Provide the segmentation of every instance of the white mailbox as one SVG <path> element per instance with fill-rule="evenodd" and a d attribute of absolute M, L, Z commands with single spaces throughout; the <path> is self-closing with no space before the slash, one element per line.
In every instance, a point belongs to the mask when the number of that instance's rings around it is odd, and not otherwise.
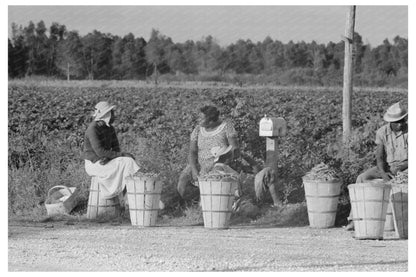
<path fill-rule="evenodd" d="M 266 115 L 260 120 L 259 127 L 259 136 L 272 137 L 281 136 L 285 136 L 286 134 L 287 128 L 287 124 L 285 120 L 281 117 L 269 117 Z"/>

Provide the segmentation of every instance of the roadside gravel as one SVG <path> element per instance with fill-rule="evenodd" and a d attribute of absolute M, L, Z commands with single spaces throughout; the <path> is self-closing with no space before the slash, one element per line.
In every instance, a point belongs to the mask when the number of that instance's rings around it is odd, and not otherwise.
<path fill-rule="evenodd" d="M 80 222 L 70 223 L 63 222 L 31 223 L 9 222 L 8 247 L 8 271 L 408 271 L 408 240 L 398 240 L 393 232 L 387 232 L 384 240 L 354 240 L 351 233 L 340 228 L 322 229 L 312 229 L 308 227 L 292 227 L 288 228 L 265 226 L 233 226 L 227 230 L 214 230 L 206 229 L 201 226 L 163 226 L 148 228 L 134 228 L 128 224 L 121 224 Z"/>

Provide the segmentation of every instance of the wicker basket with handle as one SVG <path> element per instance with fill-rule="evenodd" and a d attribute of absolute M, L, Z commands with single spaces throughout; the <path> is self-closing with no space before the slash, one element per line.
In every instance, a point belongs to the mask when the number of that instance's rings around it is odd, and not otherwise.
<path fill-rule="evenodd" d="M 68 214 L 70 211 L 66 208 L 64 204 L 73 193 L 76 188 L 75 187 L 71 187 L 69 188 L 60 184 L 49 189 L 45 203 L 45 208 L 46 206 L 47 213 L 49 216 L 61 214 Z M 62 195 L 58 200 L 57 198 L 57 202 L 53 201 L 52 197 L 52 193 L 59 189 L 59 191 Z"/>

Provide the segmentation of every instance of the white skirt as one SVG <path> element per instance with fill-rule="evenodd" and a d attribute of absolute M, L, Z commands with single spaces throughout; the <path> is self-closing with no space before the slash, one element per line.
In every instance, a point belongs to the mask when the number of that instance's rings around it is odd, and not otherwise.
<path fill-rule="evenodd" d="M 98 178 L 99 182 L 102 186 L 103 196 L 108 199 L 118 196 L 124 189 L 126 185 L 125 178 L 132 175 L 137 172 L 140 168 L 137 164 L 132 158 L 128 157 L 118 157 L 113 159 L 106 164 L 102 166 L 99 161 L 93 163 L 89 160 L 85 160 L 85 168 L 86 172 L 89 176 L 93 176 Z"/>

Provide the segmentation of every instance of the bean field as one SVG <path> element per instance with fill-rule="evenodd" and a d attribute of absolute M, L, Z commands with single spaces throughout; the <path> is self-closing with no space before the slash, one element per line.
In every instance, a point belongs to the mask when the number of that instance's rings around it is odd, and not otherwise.
<path fill-rule="evenodd" d="M 162 196 L 168 210 L 173 211 L 178 200 L 175 191 L 180 171 L 186 166 L 190 133 L 195 125 L 200 107 L 211 103 L 219 108 L 223 118 L 231 120 L 237 130 L 241 151 L 251 156 L 261 164 L 265 159 L 265 138 L 258 135 L 259 121 L 264 115 L 282 117 L 287 121 L 288 131 L 286 136 L 279 138 L 278 183 L 284 203 L 299 203 L 305 201 L 301 178 L 315 165 L 322 162 L 329 164 L 341 173 L 343 184 L 343 192 L 340 204 L 340 212 L 348 198 L 346 186 L 354 181 L 360 172 L 374 163 L 374 145 L 375 132 L 383 123 L 382 117 L 387 107 L 400 100 L 407 106 L 407 91 L 367 89 L 355 89 L 352 98 L 352 121 L 353 129 L 350 141 L 346 147 L 341 144 L 342 132 L 342 88 L 321 88 L 223 87 L 182 87 L 90 86 L 53 86 L 9 84 L 8 95 L 8 131 L 9 213 L 18 215 L 34 213 L 50 187 L 59 184 L 82 187 L 87 200 L 90 178 L 85 174 L 81 155 L 84 132 L 92 119 L 91 115 L 96 103 L 105 100 L 116 105 L 116 120 L 114 125 L 118 134 L 122 151 L 132 152 L 144 170 L 160 173 L 164 181 Z M 252 183 L 248 182 L 243 189 L 248 197 L 254 199 Z"/>

